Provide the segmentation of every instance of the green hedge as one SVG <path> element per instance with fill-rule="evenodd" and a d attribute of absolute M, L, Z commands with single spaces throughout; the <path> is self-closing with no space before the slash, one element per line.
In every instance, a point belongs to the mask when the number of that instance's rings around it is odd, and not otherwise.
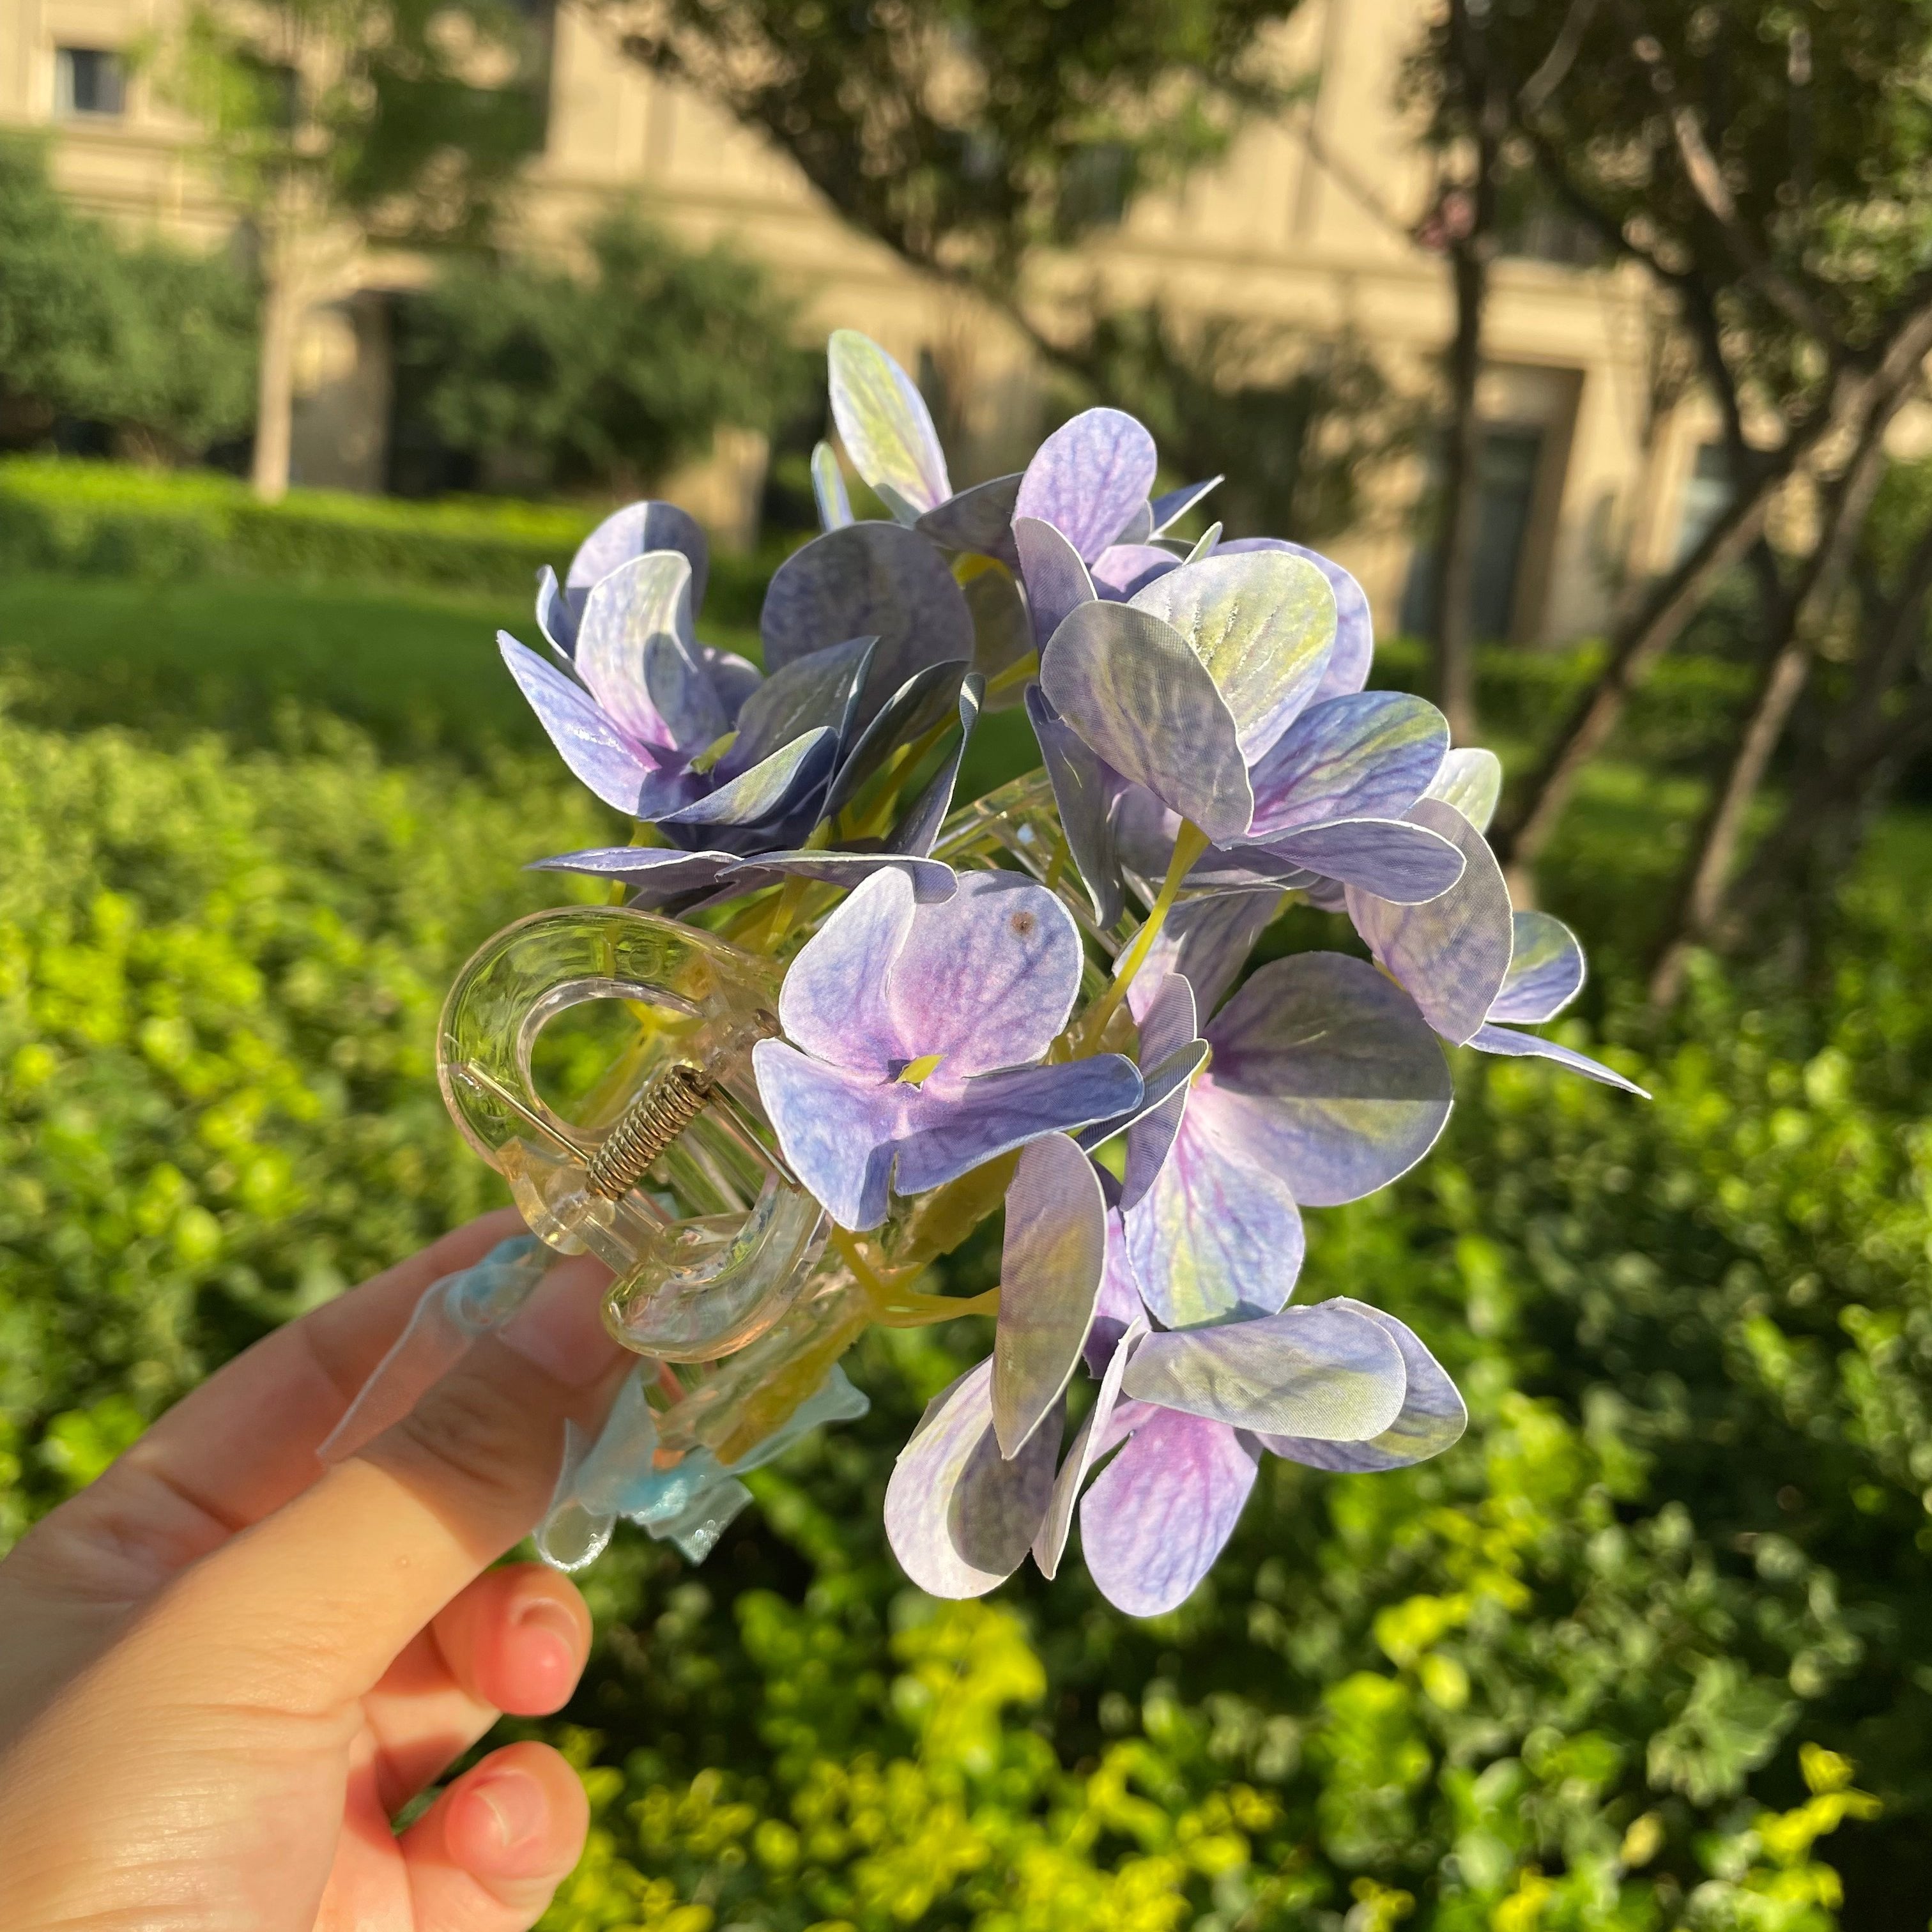
<path fill-rule="evenodd" d="M 454 498 L 428 503 L 299 488 L 273 506 L 258 502 L 240 481 L 209 471 L 160 472 L 86 460 L 18 456 L 0 460 L 0 572 L 46 571 L 171 581 L 215 574 L 274 579 L 412 585 L 483 595 L 527 595 L 542 564 L 562 569 L 602 509 L 480 498 Z M 753 622 L 775 557 L 740 557 L 725 552 L 714 560 L 710 612 L 726 624 Z"/>

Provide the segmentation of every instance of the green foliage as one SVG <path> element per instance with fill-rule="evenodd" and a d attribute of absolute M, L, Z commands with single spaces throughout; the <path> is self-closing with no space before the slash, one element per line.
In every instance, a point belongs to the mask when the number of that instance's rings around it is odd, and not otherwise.
<path fill-rule="evenodd" d="M 1924 1498 L 1932 1483 L 1932 1197 L 1925 827 L 1894 821 L 1814 985 L 1706 970 L 1665 1031 L 1600 978 L 1566 1036 L 1600 1039 L 1658 1094 L 1649 1107 L 1527 1064 L 1459 1057 L 1459 1109 L 1432 1160 L 1394 1190 L 1312 1218 L 1307 1294 L 1369 1293 L 1427 1336 L 1471 1396 L 1471 1436 L 1440 1461 L 1387 1476 L 1340 1479 L 1270 1462 L 1227 1558 L 1181 1610 L 1146 1624 L 1108 1612 L 1074 1562 L 1052 1587 L 1022 1578 L 986 1604 L 938 1607 L 908 1590 L 884 1547 L 878 1504 L 892 1456 L 922 1404 L 987 1339 L 939 1330 L 873 1335 L 852 1364 L 875 1409 L 754 1475 L 759 1500 L 700 1570 L 628 1532 L 587 1577 L 601 1640 L 568 1729 L 550 1726 L 582 1764 L 598 1814 L 590 1855 L 551 1912 L 551 1932 L 1190 1928 L 1250 1932 L 1920 1932 L 1932 1881 L 1932 1539 Z M 467 946 L 534 900 L 522 859 L 607 829 L 553 766 L 477 745 L 459 769 L 389 719 L 380 742 L 292 712 L 250 734 L 196 736 L 187 687 L 164 734 L 26 723 L 59 708 L 30 681 L 0 728 L 0 1534 L 82 1482 L 180 1387 L 267 1324 L 410 1247 L 490 1192 L 444 1119 L 428 1074 L 436 1004 Z M 1579 849 L 1598 944 L 1668 817 L 1654 781 L 1632 767 L 1628 796 Z M 394 608 L 383 650 L 460 715 L 482 680 L 449 674 L 455 635 Z M 984 1244 L 955 1262 L 961 1286 L 984 1285 L 997 1258 Z M 1334 943 L 1305 914 L 1283 922 L 1282 944 Z"/>
<path fill-rule="evenodd" d="M 640 494 L 679 463 L 707 452 L 716 428 L 726 425 L 768 431 L 790 416 L 811 390 L 812 361 L 793 345 L 794 306 L 776 291 L 763 268 L 721 243 L 700 254 L 686 250 L 631 208 L 602 217 L 584 237 L 590 272 L 583 276 L 518 260 L 451 266 L 412 311 L 406 354 L 424 376 L 424 410 L 450 447 L 484 456 L 514 451 L 544 484 L 590 484 Z"/>
<path fill-rule="evenodd" d="M 0 458 L 0 569 L 167 580 L 216 574 L 274 580 L 428 587 L 515 599 L 500 621 L 526 627 L 536 572 L 546 562 L 562 572 L 574 548 L 610 506 L 549 505 L 478 496 L 424 503 L 320 490 L 295 489 L 274 505 L 260 502 L 238 480 L 212 472 L 164 473 L 72 458 Z M 775 557 L 726 554 L 714 556 L 706 626 L 754 624 Z"/>
<path fill-rule="evenodd" d="M 224 257 L 195 255 L 154 238 L 128 243 L 103 224 L 76 212 L 51 186 L 41 146 L 16 134 L 0 140 L 0 380 L 14 436 L 45 434 L 61 416 L 108 424 L 131 452 L 164 458 L 194 454 L 248 425 L 254 406 L 254 294 L 248 280 Z"/>

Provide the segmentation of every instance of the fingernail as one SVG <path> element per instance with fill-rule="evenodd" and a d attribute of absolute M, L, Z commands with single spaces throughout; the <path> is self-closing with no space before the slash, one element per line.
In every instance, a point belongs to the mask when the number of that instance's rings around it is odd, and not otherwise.
<path fill-rule="evenodd" d="M 579 1625 L 565 1606 L 550 1598 L 539 1596 L 528 1600 L 516 1612 L 514 1622 L 520 1634 L 525 1670 L 535 1671 L 544 1681 L 543 1689 L 567 1699 L 582 1664 L 582 1640 Z"/>
<path fill-rule="evenodd" d="M 567 1387 L 584 1387 L 601 1378 L 626 1353 L 607 1328 L 603 1320 L 603 1304 L 610 1279 L 607 1270 L 586 1259 L 565 1262 L 553 1268 L 518 1313 L 500 1332 L 505 1344 Z"/>
<path fill-rule="evenodd" d="M 508 1852 L 537 1838 L 545 1828 L 548 1808 L 544 1795 L 538 1781 L 525 1773 L 512 1769 L 494 1773 L 472 1788 L 472 1795 L 482 1803 L 488 1814 L 490 1829 L 500 1847 Z"/>

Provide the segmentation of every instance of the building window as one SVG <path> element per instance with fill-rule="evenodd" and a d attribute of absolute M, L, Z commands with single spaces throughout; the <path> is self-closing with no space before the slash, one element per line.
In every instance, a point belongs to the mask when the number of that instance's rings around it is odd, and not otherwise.
<path fill-rule="evenodd" d="M 62 46 L 56 49 L 55 112 L 60 116 L 118 116 L 124 112 L 125 84 L 124 67 L 119 53 L 101 49 Z"/>
<path fill-rule="evenodd" d="M 1695 550 L 1731 503 L 1734 493 L 1730 461 L 1726 447 L 1716 442 L 1700 446 L 1682 496 L 1675 562 L 1681 563 Z"/>
<path fill-rule="evenodd" d="M 1507 640 L 1513 633 L 1518 592 L 1543 452 L 1544 431 L 1536 426 L 1487 428 L 1481 434 L 1475 481 L 1478 496 L 1470 612 L 1476 638 L 1483 643 Z M 1432 633 L 1442 566 L 1438 548 L 1433 540 L 1418 544 L 1413 555 L 1399 620 L 1403 631 L 1425 638 Z M 1434 500 L 1441 488 L 1442 460 L 1439 446 L 1430 458 L 1430 480 L 1425 500 Z"/>

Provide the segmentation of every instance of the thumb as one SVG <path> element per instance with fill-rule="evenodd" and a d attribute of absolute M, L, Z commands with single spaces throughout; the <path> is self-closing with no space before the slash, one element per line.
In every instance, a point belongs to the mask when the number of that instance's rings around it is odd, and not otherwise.
<path fill-rule="evenodd" d="M 632 1357 L 605 1330 L 602 1314 L 609 1273 L 587 1257 L 560 1262 L 500 1336 L 485 1336 L 419 1400 L 412 1413 L 276 1511 L 183 1573 L 155 1604 L 148 1635 L 183 1638 L 182 1662 L 193 1676 L 218 1673 L 223 1701 L 254 1695 L 272 1708 L 328 1710 L 373 1687 L 401 1648 L 471 1580 L 530 1532 L 548 1504 L 560 1469 L 567 1420 L 595 1429 Z"/>

